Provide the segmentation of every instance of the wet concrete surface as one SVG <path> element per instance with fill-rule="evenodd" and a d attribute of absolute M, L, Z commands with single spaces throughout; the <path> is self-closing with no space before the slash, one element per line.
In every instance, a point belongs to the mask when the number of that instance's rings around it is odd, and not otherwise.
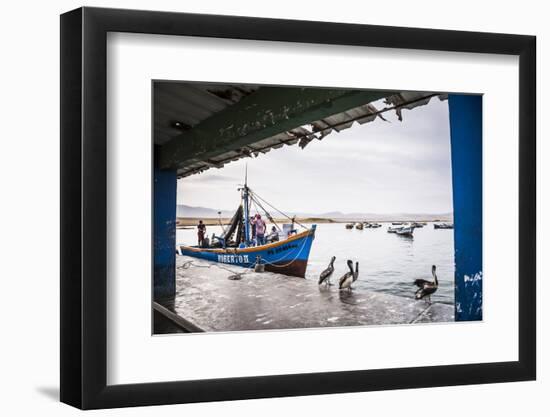
<path fill-rule="evenodd" d="M 250 270 L 225 264 L 213 263 L 185 256 L 176 256 L 176 295 L 174 299 L 161 301 L 162 305 L 202 330 L 207 332 L 224 331 L 282 329 L 421 323 L 446 322 L 454 321 L 454 306 L 436 303 L 429 305 L 423 301 L 408 298 L 364 290 L 340 291 L 337 286 L 338 277 L 332 277 L 333 286 L 319 286 L 312 280 L 290 277 L 268 272 L 256 273 Z M 236 273 L 239 279 L 228 279 L 235 278 Z"/>

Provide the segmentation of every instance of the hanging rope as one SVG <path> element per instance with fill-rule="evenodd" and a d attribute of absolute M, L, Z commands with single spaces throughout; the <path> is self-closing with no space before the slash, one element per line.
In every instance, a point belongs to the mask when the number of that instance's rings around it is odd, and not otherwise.
<path fill-rule="evenodd" d="M 259 201 L 255 199 L 253 194 L 252 193 L 251 198 L 255 205 L 259 206 L 263 211 L 265 215 L 270 221 L 271 223 L 275 225 L 276 228 L 280 231 L 282 230 L 279 226 L 275 220 L 271 215 L 262 205 Z"/>
<path fill-rule="evenodd" d="M 294 223 L 296 223 L 302 227 L 306 229 L 307 229 L 307 227 L 299 222 L 295 220 L 295 216 L 291 218 L 286 214 L 280 210 L 275 207 L 260 196 L 255 192 L 254 191 L 253 195 L 262 201 L 262 202 L 271 207 L 271 208 L 290 220 Z"/>
<path fill-rule="evenodd" d="M 222 224 L 221 217 L 218 217 L 218 221 L 220 226 L 222 229 L 222 234 L 225 235 L 226 233 L 226 229 L 224 225 Z"/>
<path fill-rule="evenodd" d="M 254 208 L 254 211 L 255 209 L 256 213 L 259 213 L 260 211 L 258 208 L 256 204 L 256 202 L 252 197 L 250 194 L 249 197 L 251 203 Z M 253 217 L 255 216 L 250 216 Z"/>

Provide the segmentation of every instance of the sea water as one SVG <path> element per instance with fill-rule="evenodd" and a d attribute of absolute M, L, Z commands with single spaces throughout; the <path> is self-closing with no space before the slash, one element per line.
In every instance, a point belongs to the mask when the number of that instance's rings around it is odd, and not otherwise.
<path fill-rule="evenodd" d="M 382 223 L 382 227 L 375 229 L 346 229 L 343 223 L 317 224 L 316 236 L 311 249 L 306 275 L 306 279 L 317 281 L 320 273 L 326 268 L 332 256 L 336 256 L 335 271 L 331 278 L 332 283 L 337 284 L 338 278 L 349 270 L 345 262 L 349 259 L 359 263 L 359 279 L 353 286 L 360 289 L 388 293 L 413 299 L 416 288 L 412 282 L 418 278 L 432 280 L 431 266 L 436 264 L 439 287 L 431 300 L 454 305 L 454 246 L 452 229 L 434 229 L 432 222 L 421 228 L 415 228 L 413 238 L 386 232 L 390 223 Z M 177 244 L 197 245 L 197 229 L 177 229 Z M 221 234 L 221 226 L 207 226 L 207 236 Z"/>

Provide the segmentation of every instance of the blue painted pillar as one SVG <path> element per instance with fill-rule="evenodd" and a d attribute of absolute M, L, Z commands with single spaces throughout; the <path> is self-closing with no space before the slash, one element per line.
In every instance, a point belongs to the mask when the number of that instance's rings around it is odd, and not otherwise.
<path fill-rule="evenodd" d="M 449 95 L 449 109 L 450 125 L 454 218 L 455 272 L 455 321 L 461 321 L 482 320 L 482 314 L 482 96 L 476 95 Z"/>
<path fill-rule="evenodd" d="M 154 299 L 160 299 L 175 296 L 175 257 L 176 235 L 176 208 L 177 176 L 175 170 L 160 170 L 155 163 L 154 172 L 154 202 L 153 206 L 154 230 Z"/>

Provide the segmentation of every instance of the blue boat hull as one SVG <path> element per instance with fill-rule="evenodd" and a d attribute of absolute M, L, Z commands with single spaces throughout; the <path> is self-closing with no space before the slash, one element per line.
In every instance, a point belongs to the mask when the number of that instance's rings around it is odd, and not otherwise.
<path fill-rule="evenodd" d="M 189 246 L 180 246 L 180 254 L 203 259 L 210 261 L 248 268 L 254 267 L 258 262 L 265 265 L 265 270 L 291 276 L 301 277 L 305 277 L 310 250 L 315 234 L 315 224 L 311 229 L 288 238 L 282 241 L 272 243 L 260 246 L 244 248 L 229 248 L 207 249 Z"/>

